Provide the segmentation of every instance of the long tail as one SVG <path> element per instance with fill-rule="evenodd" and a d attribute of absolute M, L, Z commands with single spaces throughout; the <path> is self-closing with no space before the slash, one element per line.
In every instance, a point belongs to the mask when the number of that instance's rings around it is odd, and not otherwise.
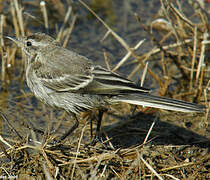
<path fill-rule="evenodd" d="M 205 106 L 197 104 L 191 103 L 173 99 L 168 98 L 164 97 L 156 96 L 146 93 L 140 93 L 136 94 L 129 94 L 121 95 L 113 97 L 112 102 L 124 102 L 132 104 L 145 106 L 170 110 L 184 112 L 204 112 L 206 108 Z"/>

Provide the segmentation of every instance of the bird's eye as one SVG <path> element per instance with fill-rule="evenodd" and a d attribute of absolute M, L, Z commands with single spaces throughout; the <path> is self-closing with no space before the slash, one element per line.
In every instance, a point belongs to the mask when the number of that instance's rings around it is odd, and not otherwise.
<path fill-rule="evenodd" d="M 32 44 L 30 41 L 29 41 L 27 41 L 26 44 L 28 47 L 33 45 Z"/>

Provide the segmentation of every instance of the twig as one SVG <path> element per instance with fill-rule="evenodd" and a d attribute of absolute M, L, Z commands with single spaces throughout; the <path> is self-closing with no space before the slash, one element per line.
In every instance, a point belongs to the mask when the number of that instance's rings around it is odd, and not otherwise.
<path fill-rule="evenodd" d="M 0 20 L 0 44 L 3 48 L 4 45 L 3 32 L 4 34 L 3 29 L 5 22 L 5 16 L 2 14 L 1 13 Z"/>
<path fill-rule="evenodd" d="M 0 141 L 4 143 L 6 145 L 12 149 L 15 148 L 13 146 L 9 144 L 5 139 L 4 141 L 4 139 L 0 134 Z"/>
<path fill-rule="evenodd" d="M 79 150 L 81 143 L 82 137 L 83 139 L 84 132 L 86 128 L 86 123 L 82 130 L 80 138 L 78 144 L 77 148 L 77 152 L 75 158 L 73 162 L 73 167 L 71 175 L 71 179 L 73 180 L 74 178 L 74 174 L 77 161 L 78 153 L 79 155 Z"/>
<path fill-rule="evenodd" d="M 184 77 L 184 78 L 188 79 L 188 76 L 187 75 L 181 67 L 181 66 L 180 62 L 169 53 L 165 50 L 161 44 L 155 39 L 153 35 L 143 23 L 141 23 L 141 21 L 140 17 L 136 14 L 136 17 L 138 21 L 142 26 L 146 33 L 147 32 L 149 34 L 152 39 L 153 43 L 154 41 L 155 43 L 160 49 L 164 54 L 165 57 L 170 57 L 168 58 L 172 59 L 175 64 L 180 70 L 182 74 Z M 154 74 L 153 73 L 153 77 L 159 81 L 157 82 L 160 82 L 160 78 L 156 76 L 158 75 Z M 178 41 L 178 43 L 181 43 L 181 41 Z M 148 71 L 149 72 L 150 72 L 149 68 Z"/>
<path fill-rule="evenodd" d="M 163 46 L 161 47 L 166 50 L 177 47 L 183 45 L 191 43 L 193 40 L 191 39 L 187 39 L 181 42 L 178 42 L 176 43 Z M 161 50 L 161 48 L 157 47 L 159 48 L 156 47 L 154 48 L 149 52 L 141 57 L 139 58 L 145 58 L 147 56 L 151 56 L 156 54 L 160 52 Z"/>
<path fill-rule="evenodd" d="M 18 2 L 17 0 L 14 0 L 14 3 L 17 14 L 17 16 L 20 28 L 22 36 L 25 36 L 24 28 L 23 21 L 22 12 L 22 8 L 19 7 Z"/>
<path fill-rule="evenodd" d="M 48 30 L 49 27 L 48 22 L 48 17 L 46 8 L 46 4 L 45 1 L 41 1 L 40 4 L 41 10 L 43 14 L 45 24 L 45 28 Z"/>
<path fill-rule="evenodd" d="M 4 114 L 0 111 L 0 115 L 4 120 L 5 121 L 6 121 L 9 126 L 16 134 L 19 138 L 20 139 L 22 140 L 23 138 L 22 137 L 17 131 L 10 123 Z"/>
<path fill-rule="evenodd" d="M 126 62 L 127 59 L 131 56 L 131 52 L 128 52 L 120 62 L 116 65 L 112 71 L 114 72 L 115 71 Z M 136 50 L 144 43 L 145 39 L 144 39 L 140 41 L 139 41 L 133 49 Z"/>
<path fill-rule="evenodd" d="M 95 156 L 93 156 L 89 158 L 78 160 L 76 160 L 76 163 L 80 163 L 91 162 L 96 162 L 100 159 L 104 160 L 102 161 L 109 159 L 116 158 L 117 156 L 116 154 L 110 153 L 102 153 L 102 154 Z M 68 162 L 61 164 L 59 164 L 59 166 L 63 166 L 75 163 L 75 162 L 70 161 L 72 162 Z"/>
<path fill-rule="evenodd" d="M 111 71 L 111 66 L 110 68 L 109 60 L 107 56 L 107 54 L 105 50 L 103 50 L 104 54 L 103 52 L 104 56 L 104 58 L 107 69 Z"/>
<path fill-rule="evenodd" d="M 156 175 L 160 180 L 163 180 L 163 178 L 153 169 L 151 165 L 146 162 L 143 158 L 141 154 L 140 157 L 140 158 L 144 164 L 148 167 L 150 171 Z"/>
<path fill-rule="evenodd" d="M 143 87 L 146 75 L 148 68 L 148 66 L 149 62 L 146 62 L 146 65 L 143 71 L 143 74 L 142 74 L 140 86 Z"/>
<path fill-rule="evenodd" d="M 147 134 L 144 140 L 143 144 L 146 144 L 147 141 L 149 136 L 150 135 L 153 128 L 158 118 L 158 116 L 156 116 L 153 122 L 150 127 L 150 129 L 149 129 Z"/>
<path fill-rule="evenodd" d="M 193 77 L 194 71 L 194 66 L 196 57 L 197 43 L 197 26 L 195 26 L 194 31 L 194 37 L 193 52 L 192 63 L 191 67 L 190 82 L 190 91 L 192 88 Z"/>
<path fill-rule="evenodd" d="M 178 165 L 171 167 L 160 169 L 160 171 L 168 171 L 173 169 L 177 169 L 182 167 L 194 165 L 196 163 L 192 162 L 189 162 L 191 163 L 187 163 Z"/>
<path fill-rule="evenodd" d="M 132 50 L 122 38 L 116 33 L 102 20 L 92 9 L 87 6 L 87 4 L 86 4 L 81 0 L 77 0 L 86 8 L 100 21 L 108 30 L 121 44 L 128 52 L 132 52 L 133 55 L 133 51 Z"/>
<path fill-rule="evenodd" d="M 64 21 L 61 27 L 56 39 L 57 41 L 61 41 L 61 37 L 63 36 L 64 29 L 67 22 L 70 16 L 72 11 L 72 7 L 70 6 L 69 5 L 67 12 L 65 16 Z"/>
<path fill-rule="evenodd" d="M 73 15 L 72 22 L 70 25 L 70 26 L 67 31 L 67 34 L 64 41 L 63 46 L 64 47 L 66 47 L 68 42 L 70 38 L 70 36 L 73 30 L 77 17 L 77 15 Z"/>
<path fill-rule="evenodd" d="M 18 37 L 19 39 L 20 35 L 20 30 L 18 24 L 17 18 L 16 17 L 14 5 L 14 1 L 10 1 L 10 7 L 12 16 L 13 24 L 15 29 L 16 37 Z"/>
<path fill-rule="evenodd" d="M 198 82 L 199 77 L 201 70 L 203 63 L 204 65 L 205 51 L 206 43 L 201 43 L 201 52 L 199 60 L 199 63 L 197 68 L 196 79 L 196 85 Z M 205 32 L 203 35 L 203 41 L 206 41 L 207 40 L 209 35 L 208 36 L 208 32 Z"/>
<path fill-rule="evenodd" d="M 4 154 L 9 160 L 11 160 L 11 156 L 7 152 L 6 148 L 4 146 L 2 142 L 4 142 L 5 143 L 6 142 L 8 144 L 5 140 L 3 140 L 2 136 L 0 135 L 0 148 Z M 2 141 L 2 142 L 1 142 Z"/>
<path fill-rule="evenodd" d="M 163 0 L 159 0 L 161 1 L 161 7 L 163 10 L 164 14 L 171 25 L 171 29 L 175 36 L 178 42 L 181 42 L 177 33 L 174 27 L 173 28 L 173 23 L 171 19 L 169 14 L 168 13 L 164 4 Z M 169 4 L 170 3 L 166 0 L 165 1 L 166 3 L 170 8 Z"/>
<path fill-rule="evenodd" d="M 0 46 L 0 52 L 2 59 L 2 60 L 1 64 L 2 62 L 1 67 L 1 78 L 2 86 L 1 84 L 2 88 L 2 89 L 6 89 L 6 66 L 7 62 L 6 64 L 6 59 L 4 50 L 2 46 Z"/>
<path fill-rule="evenodd" d="M 182 19 L 186 24 L 190 25 L 190 27 L 194 27 L 194 24 L 182 14 L 179 12 L 177 8 L 176 9 L 172 3 L 168 3 L 169 6 L 173 12 L 177 15 L 178 15 L 178 17 Z"/>

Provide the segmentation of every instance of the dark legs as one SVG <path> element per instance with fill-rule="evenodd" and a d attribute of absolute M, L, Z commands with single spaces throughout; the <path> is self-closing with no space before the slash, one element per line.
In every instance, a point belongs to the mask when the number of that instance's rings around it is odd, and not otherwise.
<path fill-rule="evenodd" d="M 73 116 L 76 122 L 75 123 L 70 130 L 66 132 L 66 133 L 62 135 L 58 141 L 58 143 L 63 142 L 61 141 L 65 140 L 65 138 L 72 134 L 74 130 L 78 128 L 79 124 L 79 122 L 75 114 L 73 114 Z"/>
<path fill-rule="evenodd" d="M 99 110 L 99 116 L 97 122 L 96 133 L 94 138 L 91 142 L 90 144 L 87 144 L 87 146 L 90 145 L 94 145 L 93 146 L 98 142 L 100 141 L 100 132 L 101 122 L 103 117 L 103 113 L 106 111 L 104 109 L 100 109 L 102 110 Z M 91 121 L 91 137 L 92 135 L 92 119 Z"/>
<path fill-rule="evenodd" d="M 100 136 L 100 131 L 101 123 L 103 116 L 104 110 L 99 110 L 99 118 L 97 122 L 96 135 L 94 136 L 98 136 L 96 137 Z"/>
<path fill-rule="evenodd" d="M 100 141 L 100 134 L 101 122 L 103 117 L 103 113 L 107 110 L 105 109 L 100 109 L 99 112 L 99 114 L 97 122 L 96 132 L 95 136 L 89 145 L 94 145 L 98 142 Z M 70 135 L 78 128 L 79 124 L 79 122 L 75 114 L 73 114 L 73 116 L 76 122 L 75 123 L 71 128 L 71 129 L 61 136 L 57 142 L 57 143 L 61 143 L 64 140 Z M 92 119 L 90 123 L 91 129 L 91 137 L 92 135 Z"/>

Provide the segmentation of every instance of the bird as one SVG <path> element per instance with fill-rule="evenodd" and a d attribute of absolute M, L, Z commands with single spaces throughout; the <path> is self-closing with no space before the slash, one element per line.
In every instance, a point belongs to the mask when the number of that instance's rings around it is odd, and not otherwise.
<path fill-rule="evenodd" d="M 52 37 L 44 33 L 38 32 L 18 39 L 13 37 L 6 37 L 16 43 L 16 45 L 22 49 L 26 56 L 25 64 L 26 70 L 26 81 L 29 88 L 34 93 L 35 97 L 44 103 L 52 107 L 62 109 L 73 116 L 75 120 L 75 123 L 70 130 L 61 137 L 60 141 L 64 140 L 69 135 L 78 127 L 79 123 L 77 117 L 80 112 L 95 109 L 99 109 L 99 118 L 97 124 L 95 140 L 100 133 L 100 129 L 103 112 L 103 110 L 106 106 L 122 102 L 137 105 L 139 105 L 168 110 L 184 112 L 205 112 L 206 107 L 202 105 L 150 94 L 150 89 L 138 86 L 134 82 L 119 75 L 101 66 L 93 64 L 93 61 L 75 52 L 61 46 L 62 45 Z"/>

